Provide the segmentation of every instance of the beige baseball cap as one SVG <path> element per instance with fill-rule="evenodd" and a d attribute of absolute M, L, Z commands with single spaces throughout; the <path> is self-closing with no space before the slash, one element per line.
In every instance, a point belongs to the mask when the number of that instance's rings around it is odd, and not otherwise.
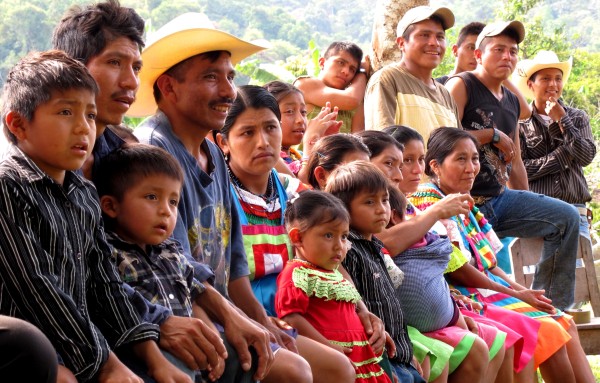
<path fill-rule="evenodd" d="M 428 6 L 419 6 L 410 9 L 406 12 L 398 24 L 397 29 L 397 37 L 401 37 L 409 26 L 422 21 L 428 19 L 432 16 L 438 16 L 442 21 L 442 25 L 445 31 L 454 25 L 455 19 L 454 15 L 450 9 L 443 7 L 435 8 Z"/>
<path fill-rule="evenodd" d="M 517 35 L 517 44 L 521 43 L 525 37 L 525 29 L 523 24 L 519 21 L 515 21 L 497 22 L 486 25 L 482 31 L 478 36 L 476 41 L 475 48 L 478 49 L 480 45 L 484 38 L 496 36 L 502 34 L 505 30 L 510 30 L 514 31 Z"/>

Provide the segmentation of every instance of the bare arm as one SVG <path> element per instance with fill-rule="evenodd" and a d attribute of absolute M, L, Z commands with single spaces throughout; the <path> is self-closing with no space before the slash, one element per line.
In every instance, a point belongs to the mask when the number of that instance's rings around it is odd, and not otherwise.
<path fill-rule="evenodd" d="M 510 79 L 508 79 L 503 82 L 503 86 L 513 93 L 517 98 L 519 102 L 520 107 L 520 111 L 519 120 L 524 120 L 531 117 L 532 112 L 532 108 L 525 97 L 518 89 Z"/>
<path fill-rule="evenodd" d="M 325 106 L 328 101 L 333 105 L 338 107 L 342 110 L 352 110 L 357 108 L 362 102 L 364 95 L 367 82 L 366 76 L 363 72 L 358 72 L 353 79 L 349 86 L 344 89 L 337 89 L 325 85 L 321 79 L 315 78 L 301 78 L 296 81 L 294 85 L 304 93 L 305 102 L 321 107 Z"/>
<path fill-rule="evenodd" d="M 508 184 L 511 189 L 518 190 L 529 190 L 527 174 L 521 155 L 520 136 L 517 125 L 514 140 L 514 149 L 515 153 L 512 162 L 512 169 L 509 178 Z"/>
<path fill-rule="evenodd" d="M 467 194 L 452 194 L 447 196 L 421 213 L 409 220 L 400 223 L 379 233 L 377 236 L 384 244 L 385 248 L 393 255 L 399 254 L 420 240 L 431 228 L 438 220 L 448 218 L 460 214 L 468 214 L 469 210 L 469 206 L 473 204 L 472 198 Z"/>

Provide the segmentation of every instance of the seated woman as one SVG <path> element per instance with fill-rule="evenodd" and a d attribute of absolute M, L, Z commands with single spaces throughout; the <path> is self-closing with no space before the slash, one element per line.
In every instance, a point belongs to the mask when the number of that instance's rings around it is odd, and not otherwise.
<path fill-rule="evenodd" d="M 275 316 L 274 303 L 277 276 L 288 261 L 293 258 L 293 250 L 283 220 L 283 212 L 288 201 L 304 188 L 298 180 L 290 176 L 279 174 L 273 168 L 279 158 L 281 143 L 280 112 L 277 102 L 267 90 L 257 86 L 243 86 L 238 89 L 238 95 L 229 112 L 221 132 L 216 135 L 217 142 L 225 154 L 231 181 L 232 194 L 237 197 L 235 204 L 240 214 L 245 249 L 251 274 L 250 279 L 255 296 L 271 316 Z M 310 364 L 315 382 L 329 382 L 334 381 L 353 382 L 355 378 L 354 367 L 344 355 L 299 335 L 297 341 L 298 351 Z M 286 324 L 276 320 L 277 325 L 290 328 Z"/>
<path fill-rule="evenodd" d="M 461 261 L 453 272 L 449 273 L 448 277 L 452 284 L 461 286 L 464 292 L 487 304 L 486 314 L 498 321 L 516 328 L 514 320 L 507 321 L 508 315 L 495 315 L 496 311 L 488 309 L 494 306 L 499 306 L 518 313 L 529 320 L 534 316 L 540 323 L 534 357 L 536 366 L 540 366 L 542 374 L 546 380 L 587 382 L 595 380 L 580 344 L 576 329 L 572 321 L 556 311 L 541 291 L 528 289 L 511 281 L 507 277 L 496 265 L 494 249 L 495 237 L 492 230 L 475 206 L 471 205 L 468 214 L 454 216 L 445 222 L 448 234 L 453 242 L 463 246 L 471 263 Z M 425 159 L 425 172 L 433 182 L 419 186 L 419 190 L 411 195 L 411 199 L 417 207 L 426 208 L 451 193 L 468 193 L 479 170 L 479 160 L 476 141 L 469 133 L 453 128 L 440 128 L 433 132 L 428 143 L 428 149 Z M 540 313 L 541 311 L 553 315 L 554 319 Z"/>

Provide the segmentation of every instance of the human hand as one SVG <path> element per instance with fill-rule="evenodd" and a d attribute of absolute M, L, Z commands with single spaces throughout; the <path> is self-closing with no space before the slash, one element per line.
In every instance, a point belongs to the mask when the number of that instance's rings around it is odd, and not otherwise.
<path fill-rule="evenodd" d="M 245 316 L 239 314 L 230 316 L 224 325 L 225 335 L 232 347 L 237 351 L 241 366 L 244 371 L 249 371 L 252 364 L 252 359 L 251 354 L 248 348 L 252 346 L 256 351 L 258 358 L 257 369 L 253 379 L 261 380 L 265 377 L 270 369 L 274 359 L 274 356 L 270 346 L 271 333 L 267 329 Z"/>
<path fill-rule="evenodd" d="M 566 115 L 566 111 L 564 109 L 557 101 L 554 97 L 550 97 L 547 101 L 544 109 L 546 113 L 554 122 L 558 122 Z"/>
<path fill-rule="evenodd" d="M 386 339 L 386 334 L 384 325 L 382 321 L 376 316 L 370 312 L 364 307 L 362 310 L 359 306 L 357 313 L 365 330 L 365 332 L 369 338 L 369 342 L 374 352 L 378 355 L 382 352 L 385 345 Z"/>
<path fill-rule="evenodd" d="M 468 330 L 472 333 L 476 335 L 479 335 L 479 330 L 477 325 L 473 318 L 467 316 L 463 316 L 463 318 L 464 320 Z"/>
<path fill-rule="evenodd" d="M 412 363 L 413 365 L 419 374 L 419 375 L 424 376 L 422 367 L 414 355 L 413 354 Z"/>
<path fill-rule="evenodd" d="M 498 130 L 500 141 L 492 145 L 496 146 L 503 154 L 504 162 L 509 164 L 513 160 L 515 153 L 515 145 L 513 140 L 507 135 L 503 131 Z"/>
<path fill-rule="evenodd" d="M 218 374 L 218 369 L 221 364 L 224 367 L 223 361 L 228 355 L 220 335 L 214 331 L 200 319 L 174 316 L 171 316 L 160 325 L 160 339 L 159 344 L 160 348 L 166 350 L 185 363 L 190 369 L 197 370 L 203 370 L 207 369 L 219 377 L 222 373 Z"/>
<path fill-rule="evenodd" d="M 387 331 L 385 332 L 386 340 L 385 345 L 387 353 L 389 358 L 393 358 L 395 356 L 396 352 L 396 348 L 395 344 L 393 340 Z"/>
<path fill-rule="evenodd" d="M 190 376 L 189 376 L 172 364 L 166 360 L 166 363 L 162 363 L 154 368 L 149 369 L 148 374 L 158 383 L 194 383 Z"/>
<path fill-rule="evenodd" d="M 551 304 L 552 300 L 544 296 L 545 290 L 537 290 L 525 289 L 516 292 L 519 299 L 540 310 L 553 315 L 556 313 L 556 309 Z"/>
<path fill-rule="evenodd" d="M 144 383 L 142 379 L 135 374 L 119 360 L 113 352 L 110 352 L 107 361 L 100 367 L 97 380 L 100 383 Z"/>
<path fill-rule="evenodd" d="M 285 330 L 289 331 L 294 329 L 285 321 L 275 317 L 269 317 L 270 325 L 265 326 L 271 333 L 279 345 L 284 348 L 295 353 L 298 353 L 296 342 L 294 338 L 281 330 Z"/>
<path fill-rule="evenodd" d="M 449 194 L 432 206 L 431 209 L 435 209 L 436 214 L 437 212 L 438 219 L 447 219 L 460 214 L 467 215 L 470 211 L 474 204 L 472 197 L 468 194 L 460 194 Z"/>
<path fill-rule="evenodd" d="M 364 70 L 368 80 L 369 79 L 372 73 L 373 68 L 372 68 L 370 56 L 369 55 L 365 55 L 361 63 L 360 69 L 364 69 Z"/>

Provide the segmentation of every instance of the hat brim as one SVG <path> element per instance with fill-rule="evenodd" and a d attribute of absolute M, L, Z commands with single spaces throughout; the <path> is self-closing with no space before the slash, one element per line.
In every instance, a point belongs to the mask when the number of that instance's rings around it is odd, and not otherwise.
<path fill-rule="evenodd" d="M 527 83 L 531 76 L 542 69 L 555 68 L 561 70 L 563 74 L 563 86 L 566 85 L 572 68 L 572 56 L 567 61 L 554 63 L 537 63 L 533 60 L 523 60 L 517 67 L 513 75 L 513 81 L 518 89 L 527 99 L 532 100 L 536 98 L 533 92 L 529 87 Z"/>
<path fill-rule="evenodd" d="M 148 45 L 141 54 L 143 65 L 139 75 L 140 84 L 135 101 L 127 113 L 129 117 L 143 117 L 154 114 L 157 108 L 153 93 L 154 84 L 160 75 L 175 65 L 191 57 L 204 53 L 214 51 L 228 51 L 231 55 L 231 61 L 233 66 L 250 55 L 269 48 L 267 44 L 259 45 L 245 41 L 225 32 L 208 28 L 196 28 L 179 31 L 164 37 Z"/>

